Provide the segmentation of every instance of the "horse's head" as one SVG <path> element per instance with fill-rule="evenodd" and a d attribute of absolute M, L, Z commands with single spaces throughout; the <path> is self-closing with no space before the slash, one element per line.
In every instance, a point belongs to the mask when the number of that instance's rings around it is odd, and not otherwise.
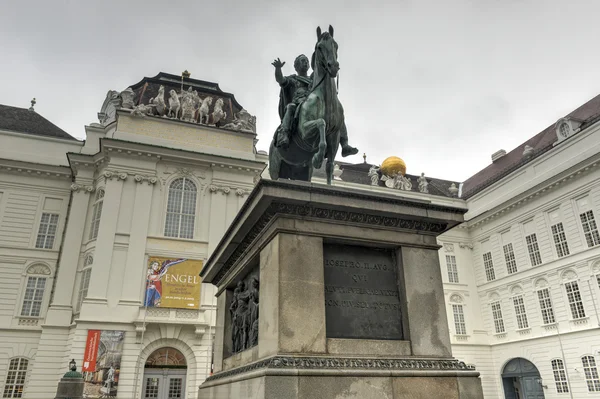
<path fill-rule="evenodd" d="M 322 32 L 320 27 L 317 28 L 317 43 L 315 47 L 315 53 L 313 54 L 312 65 L 313 71 L 317 68 L 322 68 L 330 77 L 335 78 L 340 68 L 337 58 L 338 43 L 333 39 L 334 29 L 330 24 L 328 32 Z"/>

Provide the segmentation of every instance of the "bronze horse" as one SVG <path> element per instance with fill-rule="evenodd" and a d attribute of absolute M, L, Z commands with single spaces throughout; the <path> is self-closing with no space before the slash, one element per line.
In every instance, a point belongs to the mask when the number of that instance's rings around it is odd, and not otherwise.
<path fill-rule="evenodd" d="M 333 39 L 334 29 L 329 25 L 329 31 L 323 32 L 317 27 L 317 41 L 310 65 L 314 71 L 311 91 L 305 102 L 301 106 L 298 112 L 297 126 L 287 148 L 276 147 L 276 136 L 271 143 L 269 155 L 269 171 L 271 178 L 275 180 L 279 178 L 310 181 L 313 173 L 313 168 L 320 168 L 326 158 L 326 164 L 327 184 L 331 184 L 334 166 L 334 160 L 340 144 L 341 132 L 346 130 L 343 107 L 338 99 L 335 81 L 339 68 L 337 57 L 338 43 Z"/>

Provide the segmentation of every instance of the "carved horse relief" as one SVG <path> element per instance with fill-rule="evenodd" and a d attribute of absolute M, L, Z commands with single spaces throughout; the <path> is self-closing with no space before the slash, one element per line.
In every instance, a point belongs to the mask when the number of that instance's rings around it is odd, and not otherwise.
<path fill-rule="evenodd" d="M 156 97 L 150 99 L 149 104 L 153 105 L 156 112 L 159 116 L 163 116 L 165 115 L 167 110 L 164 97 L 164 86 L 161 85 L 159 88 L 158 93 Z"/>
<path fill-rule="evenodd" d="M 224 105 L 223 99 L 219 98 L 216 102 L 213 110 L 212 117 L 212 125 L 216 125 L 219 121 L 223 119 L 223 120 L 226 119 L 227 115 L 223 110 L 223 103 Z"/>
<path fill-rule="evenodd" d="M 172 90 L 168 93 L 170 94 L 169 103 L 169 108 L 168 117 L 173 118 L 177 118 L 180 108 L 181 105 L 179 99 L 175 90 Z"/>
<path fill-rule="evenodd" d="M 202 103 L 199 109 L 198 122 L 199 123 L 204 124 L 208 124 L 209 122 L 209 109 L 210 105 L 212 105 L 213 98 L 211 96 L 207 96 L 203 101 L 202 99 Z"/>

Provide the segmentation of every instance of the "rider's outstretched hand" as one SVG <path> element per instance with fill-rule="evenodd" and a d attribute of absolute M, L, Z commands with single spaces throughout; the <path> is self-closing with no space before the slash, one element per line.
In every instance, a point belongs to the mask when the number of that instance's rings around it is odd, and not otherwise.
<path fill-rule="evenodd" d="M 286 63 L 279 60 L 281 59 L 277 58 L 272 64 L 275 68 L 282 68 L 285 64 Z"/>

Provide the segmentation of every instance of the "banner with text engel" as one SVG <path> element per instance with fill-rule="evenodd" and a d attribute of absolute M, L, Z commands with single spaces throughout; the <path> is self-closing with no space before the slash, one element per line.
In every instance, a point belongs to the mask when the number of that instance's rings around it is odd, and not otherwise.
<path fill-rule="evenodd" d="M 145 298 L 144 304 L 148 307 L 199 309 L 200 299 L 201 280 L 199 274 L 202 268 L 203 261 L 179 258 L 149 257 L 148 263 Z"/>

